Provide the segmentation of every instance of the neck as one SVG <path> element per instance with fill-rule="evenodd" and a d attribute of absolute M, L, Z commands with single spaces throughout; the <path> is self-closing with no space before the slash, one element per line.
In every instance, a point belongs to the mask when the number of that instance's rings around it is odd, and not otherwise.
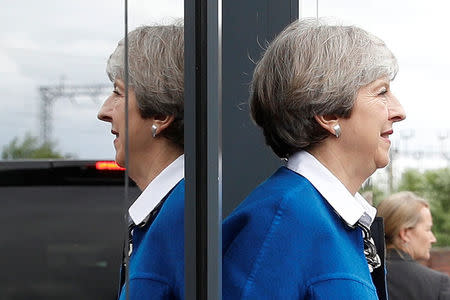
<path fill-rule="evenodd" d="M 404 253 L 408 255 L 412 258 L 413 257 L 412 253 L 410 253 L 409 249 L 408 249 L 400 244 L 401 243 L 395 243 L 397 244 L 392 244 L 386 245 L 387 249 L 394 249 L 398 252 Z"/>
<path fill-rule="evenodd" d="M 371 175 L 366 172 L 364 165 L 359 163 L 350 155 L 341 149 L 338 144 L 337 139 L 327 138 L 319 144 L 307 151 L 323 164 L 332 174 L 338 178 L 352 195 L 356 194 L 365 180 Z"/>
<path fill-rule="evenodd" d="M 140 155 L 136 155 L 134 159 L 130 157 L 129 177 L 136 183 L 140 190 L 144 190 L 148 185 L 157 176 L 168 166 L 181 155 L 183 154 L 183 150 L 174 146 L 164 139 L 161 143 L 156 144 L 152 149 Z"/>

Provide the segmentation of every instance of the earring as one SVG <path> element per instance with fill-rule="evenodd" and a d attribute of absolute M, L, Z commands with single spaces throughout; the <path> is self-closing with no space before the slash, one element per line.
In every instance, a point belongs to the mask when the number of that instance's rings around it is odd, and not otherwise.
<path fill-rule="evenodd" d="M 155 138 L 157 134 L 157 130 L 158 128 L 154 123 L 152 126 L 152 137 Z"/>
<path fill-rule="evenodd" d="M 336 138 L 340 138 L 339 137 L 341 134 L 341 128 L 339 124 L 337 124 L 333 126 L 334 132 L 335 130 L 334 136 L 335 134 Z"/>

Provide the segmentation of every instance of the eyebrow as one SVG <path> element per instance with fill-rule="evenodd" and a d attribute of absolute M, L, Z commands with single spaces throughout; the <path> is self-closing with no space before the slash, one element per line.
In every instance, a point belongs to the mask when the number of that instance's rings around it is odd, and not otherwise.
<path fill-rule="evenodd" d="M 387 78 L 380 78 L 378 79 L 379 83 L 390 84 L 390 83 L 392 81 Z"/>
<path fill-rule="evenodd" d="M 378 79 L 376 83 L 376 84 L 373 85 L 373 89 L 377 89 L 383 86 L 390 87 L 390 80 L 384 79 Z"/>

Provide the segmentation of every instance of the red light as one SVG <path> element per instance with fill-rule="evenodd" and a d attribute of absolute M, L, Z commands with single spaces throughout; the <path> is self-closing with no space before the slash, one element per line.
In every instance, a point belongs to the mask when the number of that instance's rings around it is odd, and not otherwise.
<path fill-rule="evenodd" d="M 116 162 L 112 161 L 99 161 L 97 162 L 96 163 L 96 169 L 99 170 L 125 170 L 125 168 L 119 166 Z"/>

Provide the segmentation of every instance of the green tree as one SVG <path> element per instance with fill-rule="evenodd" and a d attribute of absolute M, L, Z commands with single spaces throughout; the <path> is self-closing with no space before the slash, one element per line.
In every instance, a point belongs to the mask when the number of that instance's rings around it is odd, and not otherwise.
<path fill-rule="evenodd" d="M 428 170 L 423 173 L 416 170 L 410 169 L 403 173 L 398 189 L 399 191 L 406 190 L 412 191 L 428 200 L 430 202 L 430 206 L 433 217 L 434 228 L 434 232 L 438 241 L 435 245 L 440 246 L 450 246 L 450 171 L 449 167 L 444 169 Z"/>
<path fill-rule="evenodd" d="M 426 179 L 424 175 L 420 172 L 418 170 L 412 169 L 407 169 L 402 175 L 399 185 L 397 189 L 399 191 L 405 191 L 405 190 L 413 192 L 421 196 L 425 196 L 424 194 L 426 190 Z"/>
<path fill-rule="evenodd" d="M 14 137 L 12 141 L 7 145 L 3 147 L 2 152 L 2 159 L 8 160 L 17 159 L 48 159 L 69 158 L 72 156 L 67 154 L 63 155 L 56 151 L 54 143 L 49 142 L 45 143 L 40 143 L 37 137 L 33 136 L 29 133 L 26 133 L 23 139 L 21 141 L 18 137 Z"/>
<path fill-rule="evenodd" d="M 450 168 L 445 169 L 441 169 L 433 171 L 428 171 L 424 173 L 427 185 L 426 191 L 427 189 L 426 195 L 431 202 L 431 208 L 433 215 L 433 219 L 437 241 L 438 239 L 437 245 L 444 246 L 450 246 Z"/>

